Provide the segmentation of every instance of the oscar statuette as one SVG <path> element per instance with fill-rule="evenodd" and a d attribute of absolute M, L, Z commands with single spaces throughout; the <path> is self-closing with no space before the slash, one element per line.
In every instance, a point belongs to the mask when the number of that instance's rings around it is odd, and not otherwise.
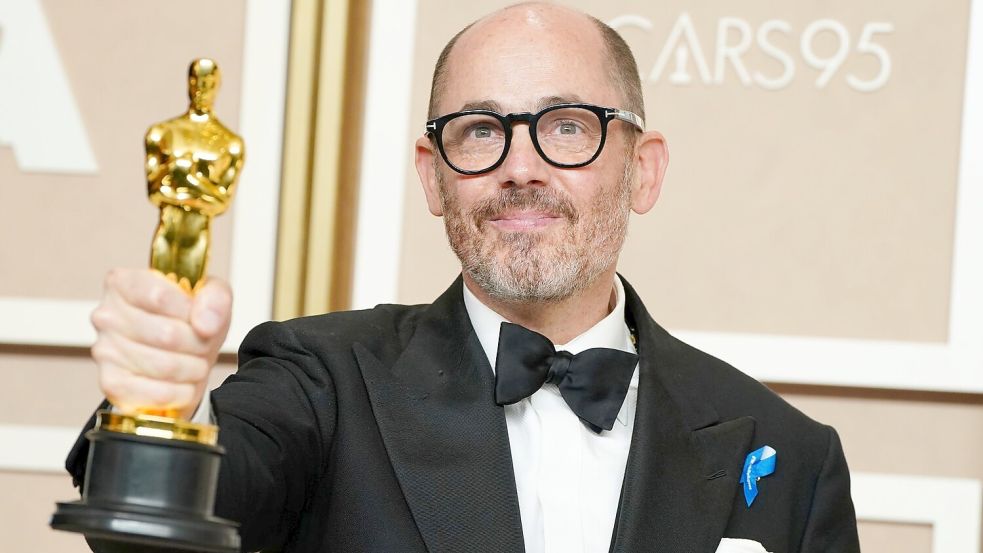
<path fill-rule="evenodd" d="M 95 427 L 85 434 L 90 443 L 82 500 L 59 503 L 51 521 L 52 528 L 82 533 L 95 552 L 157 552 L 174 551 L 239 552 L 238 524 L 212 515 L 222 449 L 217 443 L 218 426 L 177 419 L 177 409 L 136 409 L 132 412 L 115 409 L 98 411 Z M 191 295 L 203 283 L 208 261 L 211 219 L 228 209 L 244 159 L 243 140 L 221 124 L 211 111 L 220 83 L 220 71 L 211 59 L 197 59 L 191 64 L 188 77 L 190 108 L 183 115 L 152 126 L 145 135 L 146 170 L 150 200 L 160 208 L 160 219 L 151 247 L 151 267 L 168 276 Z"/>

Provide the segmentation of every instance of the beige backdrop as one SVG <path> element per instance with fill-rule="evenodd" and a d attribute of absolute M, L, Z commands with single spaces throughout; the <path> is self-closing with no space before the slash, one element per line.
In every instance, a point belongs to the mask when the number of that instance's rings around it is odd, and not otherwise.
<path fill-rule="evenodd" d="M 97 300 L 107 268 L 118 266 L 146 266 L 158 211 L 147 200 L 143 163 L 143 136 L 150 124 L 179 115 L 187 108 L 187 65 L 192 58 L 207 56 L 218 60 L 224 79 L 216 105 L 217 115 L 232 129 L 239 128 L 244 20 L 245 13 L 243 0 L 177 0 L 163 4 L 114 0 L 43 0 L 42 7 L 100 170 L 92 176 L 21 173 L 10 148 L 0 146 L 0 203 L 5 207 L 0 222 L 0 297 L 63 300 Z M 87 351 L 68 348 L 42 348 L 0 344 L 0 369 L 4 379 L 0 391 L 0 425 L 79 426 L 101 399 L 95 381 L 95 370 Z M 46 472 L 0 470 L 0 551 L 29 551 L 43 553 L 87 551 L 79 535 L 51 531 L 46 526 L 55 502 L 78 497 L 66 475 Z M 215 221 L 210 272 L 225 276 L 229 266 L 233 210 Z M 9 52 L 0 42 L 0 55 L 31 55 L 26 52 Z M 0 82 L 0 86 L 31 86 L 28 82 Z M 42 110 L 44 105 L 27 105 L 21 109 Z M 18 448 L 26 445 L 3 443 L 0 448 Z M 216 372 L 216 378 L 228 373 L 228 368 Z"/>
<path fill-rule="evenodd" d="M 63 1 L 43 1 L 44 10 L 99 167 L 98 175 L 86 176 L 27 173 L 19 171 L 10 148 L 0 147 L 0 194 L 6 208 L 0 220 L 0 249 L 4 258 L 0 284 L 0 296 L 33 298 L 98 299 L 106 267 L 148 264 L 150 241 L 156 226 L 157 209 L 148 202 L 143 168 L 143 136 L 150 124 L 176 116 L 187 109 L 187 65 L 192 58 L 208 56 L 219 62 L 224 79 L 215 110 L 230 129 L 238 127 L 244 11 L 240 0 L 223 0 L 202 4 L 189 0 L 169 3 L 167 9 L 121 0 L 103 0 L 83 3 Z M 218 274 L 228 274 L 232 213 L 216 219 L 211 270 Z M 42 111 L 46 106 L 24 106 Z"/>
<path fill-rule="evenodd" d="M 653 214 L 633 221 L 622 267 L 661 323 L 684 329 L 942 342 L 946 341 L 955 185 L 969 2 L 808 1 L 804 2 L 620 2 L 569 2 L 606 20 L 629 13 L 646 17 L 653 29 L 624 29 L 647 77 L 679 15 L 688 13 L 713 73 L 716 26 L 721 16 L 741 17 L 756 30 L 766 19 L 786 19 L 793 31 L 771 37 L 797 64 L 790 86 L 776 91 L 741 85 L 730 67 L 722 84 L 702 84 L 692 64 L 688 69 L 697 82 L 682 87 L 665 82 L 675 63 L 672 59 L 659 82 L 644 81 L 649 125 L 666 133 L 673 154 L 663 197 Z M 183 72 L 188 59 L 207 53 L 221 60 L 226 82 L 217 109 L 231 128 L 237 127 L 244 11 L 242 1 L 170 2 L 165 10 L 124 0 L 45 0 L 43 4 L 100 167 L 100 175 L 87 177 L 21 174 L 7 149 L 0 147 L 0 199 L 8 209 L 0 220 L 0 297 L 96 299 L 106 267 L 144 265 L 156 214 L 144 196 L 141 141 L 147 125 L 184 109 Z M 983 396 L 778 385 L 774 388 L 804 412 L 839 429 L 852 471 L 983 479 Z M 79 426 L 99 399 L 92 363 L 84 350 L 0 345 L 0 425 Z M 49 472 L 0 470 L 0 551 L 85 552 L 78 536 L 46 530 L 54 502 L 76 497 L 67 477 Z M 407 167 L 399 298 L 403 302 L 430 301 L 457 274 L 457 262 L 443 243 L 442 223 L 427 214 L 414 172 Z M 411 141 L 422 130 L 430 71 L 438 51 L 457 28 L 502 3 L 420 0 L 414 52 Z M 851 53 L 825 89 L 814 87 L 818 71 L 803 64 L 798 45 L 804 26 L 823 17 L 840 21 L 850 33 Z M 931 551 L 931 526 L 864 522 L 860 528 L 865 552 L 924 553 Z M 854 51 L 865 22 L 892 22 L 895 31 L 875 37 L 894 62 L 889 81 L 877 92 L 860 93 L 845 85 L 847 73 L 870 78 L 877 64 Z M 214 270 L 226 273 L 231 214 L 217 224 Z M 776 76 L 782 68 L 753 45 L 744 58 L 749 70 Z M 828 33 L 815 37 L 815 51 L 826 57 L 837 45 Z M 234 359 L 226 359 L 213 378 L 216 383 L 233 369 Z"/>

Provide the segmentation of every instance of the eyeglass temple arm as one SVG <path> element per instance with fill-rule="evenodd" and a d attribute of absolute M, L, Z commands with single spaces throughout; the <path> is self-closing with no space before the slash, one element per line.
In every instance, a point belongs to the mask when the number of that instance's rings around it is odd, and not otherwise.
<path fill-rule="evenodd" d="M 621 120 L 629 123 L 637 127 L 639 130 L 644 132 L 644 122 L 640 116 L 630 111 L 618 109 L 612 109 L 605 112 L 606 116 Z"/>

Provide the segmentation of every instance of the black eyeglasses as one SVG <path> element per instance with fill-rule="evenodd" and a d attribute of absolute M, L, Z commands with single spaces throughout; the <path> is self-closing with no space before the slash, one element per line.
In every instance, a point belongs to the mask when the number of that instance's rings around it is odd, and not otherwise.
<path fill-rule="evenodd" d="M 629 123 L 644 132 L 644 124 L 641 117 L 629 111 L 586 104 L 565 103 L 549 106 L 534 114 L 527 112 L 504 115 L 488 110 L 470 110 L 452 113 L 427 121 L 426 133 L 434 137 L 440 153 L 450 167 L 461 174 L 472 175 L 491 171 L 498 167 L 507 156 L 512 136 L 512 125 L 517 122 L 527 122 L 533 145 L 540 156 L 551 165 L 562 168 L 574 168 L 586 166 L 597 158 L 604 146 L 608 122 L 615 118 Z"/>

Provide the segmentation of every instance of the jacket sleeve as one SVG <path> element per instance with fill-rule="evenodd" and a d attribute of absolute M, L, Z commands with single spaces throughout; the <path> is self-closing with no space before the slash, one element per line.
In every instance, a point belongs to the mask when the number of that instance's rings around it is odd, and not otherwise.
<path fill-rule="evenodd" d="M 812 501 L 800 548 L 800 553 L 859 553 L 860 549 L 855 511 L 850 493 L 850 475 L 838 435 L 832 427 L 826 427 L 828 434 L 828 444 L 825 458 L 815 485 Z"/>
<path fill-rule="evenodd" d="M 312 491 L 318 486 L 333 436 L 337 415 L 333 382 L 324 364 L 301 344 L 287 324 L 265 323 L 250 331 L 240 348 L 238 371 L 212 392 L 213 409 L 220 429 L 219 442 L 225 449 L 220 472 L 215 515 L 239 522 L 243 551 L 280 549 L 288 539 Z"/>

